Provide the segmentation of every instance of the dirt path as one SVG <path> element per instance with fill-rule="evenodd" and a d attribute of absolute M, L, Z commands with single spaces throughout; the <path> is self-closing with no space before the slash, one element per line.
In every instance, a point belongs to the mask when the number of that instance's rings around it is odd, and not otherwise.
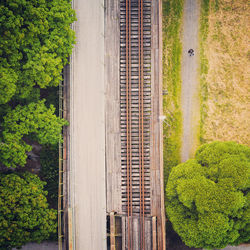
<path fill-rule="evenodd" d="M 183 31 L 182 40 L 183 46 L 181 71 L 182 77 L 182 87 L 181 100 L 183 119 L 183 131 L 182 140 L 181 157 L 181 161 L 183 162 L 192 157 L 196 148 L 198 144 L 198 138 L 199 118 L 199 94 L 198 71 L 198 60 L 199 56 L 198 49 L 199 42 L 198 37 L 199 20 L 200 10 L 200 0 L 185 0 L 184 6 L 183 21 Z M 188 51 L 191 47 L 194 51 L 194 55 L 189 57 Z"/>

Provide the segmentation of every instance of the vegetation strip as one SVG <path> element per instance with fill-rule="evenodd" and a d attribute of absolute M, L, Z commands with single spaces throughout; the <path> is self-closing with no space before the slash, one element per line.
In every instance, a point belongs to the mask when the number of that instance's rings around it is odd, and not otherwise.
<path fill-rule="evenodd" d="M 182 47 L 180 37 L 183 7 L 184 1 L 182 0 L 163 0 L 163 112 L 166 117 L 163 128 L 164 140 L 164 168 L 165 184 L 169 175 L 171 168 L 177 165 L 180 161 L 181 136 L 182 128 L 182 119 L 180 102 L 181 92 L 181 59 Z"/>
<path fill-rule="evenodd" d="M 0 1 L 0 24 L 1 28 L 0 49 L 0 203 L 3 210 L 0 211 L 0 249 L 10 249 L 21 246 L 29 242 L 40 242 L 44 240 L 51 240 L 56 238 L 57 225 L 56 218 L 57 181 L 58 169 L 58 142 L 62 142 L 62 127 L 69 123 L 58 116 L 58 85 L 62 80 L 62 69 L 67 63 L 72 50 L 75 38 L 74 32 L 69 25 L 77 18 L 69 0 L 52 0 L 48 1 L 40 0 L 33 1 L 29 0 L 24 1 L 18 0 L 15 1 Z"/>

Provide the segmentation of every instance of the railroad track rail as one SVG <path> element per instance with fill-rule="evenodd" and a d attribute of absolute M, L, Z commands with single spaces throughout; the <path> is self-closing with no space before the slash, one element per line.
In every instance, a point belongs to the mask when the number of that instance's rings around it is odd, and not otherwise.
<path fill-rule="evenodd" d="M 151 214 L 150 205 L 150 126 L 151 104 L 151 0 L 120 0 L 120 90 L 121 128 L 121 144 L 122 186 L 122 209 L 128 215 L 127 224 L 127 249 L 133 249 L 133 216 L 139 216 L 140 220 L 140 249 L 145 249 L 145 217 Z"/>

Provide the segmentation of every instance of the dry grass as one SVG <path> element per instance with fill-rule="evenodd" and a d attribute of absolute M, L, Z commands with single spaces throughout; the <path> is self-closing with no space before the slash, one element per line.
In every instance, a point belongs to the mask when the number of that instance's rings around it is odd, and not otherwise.
<path fill-rule="evenodd" d="M 248 0 L 210 0 L 210 6 L 208 21 L 209 26 L 207 40 L 204 46 L 205 50 L 205 55 L 208 60 L 208 72 L 206 76 L 207 88 L 207 98 L 206 102 L 207 112 L 203 127 L 203 138 L 208 142 L 216 140 L 226 141 L 231 140 L 248 145 L 250 145 L 250 101 L 249 62 L 250 58 L 249 43 L 249 35 L 248 28 L 250 25 L 249 12 L 250 14 L 250 4 Z"/>

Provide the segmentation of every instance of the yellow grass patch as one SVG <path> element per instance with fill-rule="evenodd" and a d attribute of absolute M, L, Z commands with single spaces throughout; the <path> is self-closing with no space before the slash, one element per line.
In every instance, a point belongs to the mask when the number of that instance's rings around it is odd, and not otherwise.
<path fill-rule="evenodd" d="M 250 5 L 248 0 L 210 0 L 210 11 L 208 20 L 209 26 L 207 41 L 204 47 L 209 67 L 206 79 L 208 86 L 207 113 L 204 123 L 204 134 L 203 136 L 206 141 L 223 140 L 221 141 L 232 140 L 241 143 L 246 144 L 250 146 L 250 91 L 249 70 L 250 66 L 249 35 L 250 20 L 249 16 L 250 10 Z"/>

